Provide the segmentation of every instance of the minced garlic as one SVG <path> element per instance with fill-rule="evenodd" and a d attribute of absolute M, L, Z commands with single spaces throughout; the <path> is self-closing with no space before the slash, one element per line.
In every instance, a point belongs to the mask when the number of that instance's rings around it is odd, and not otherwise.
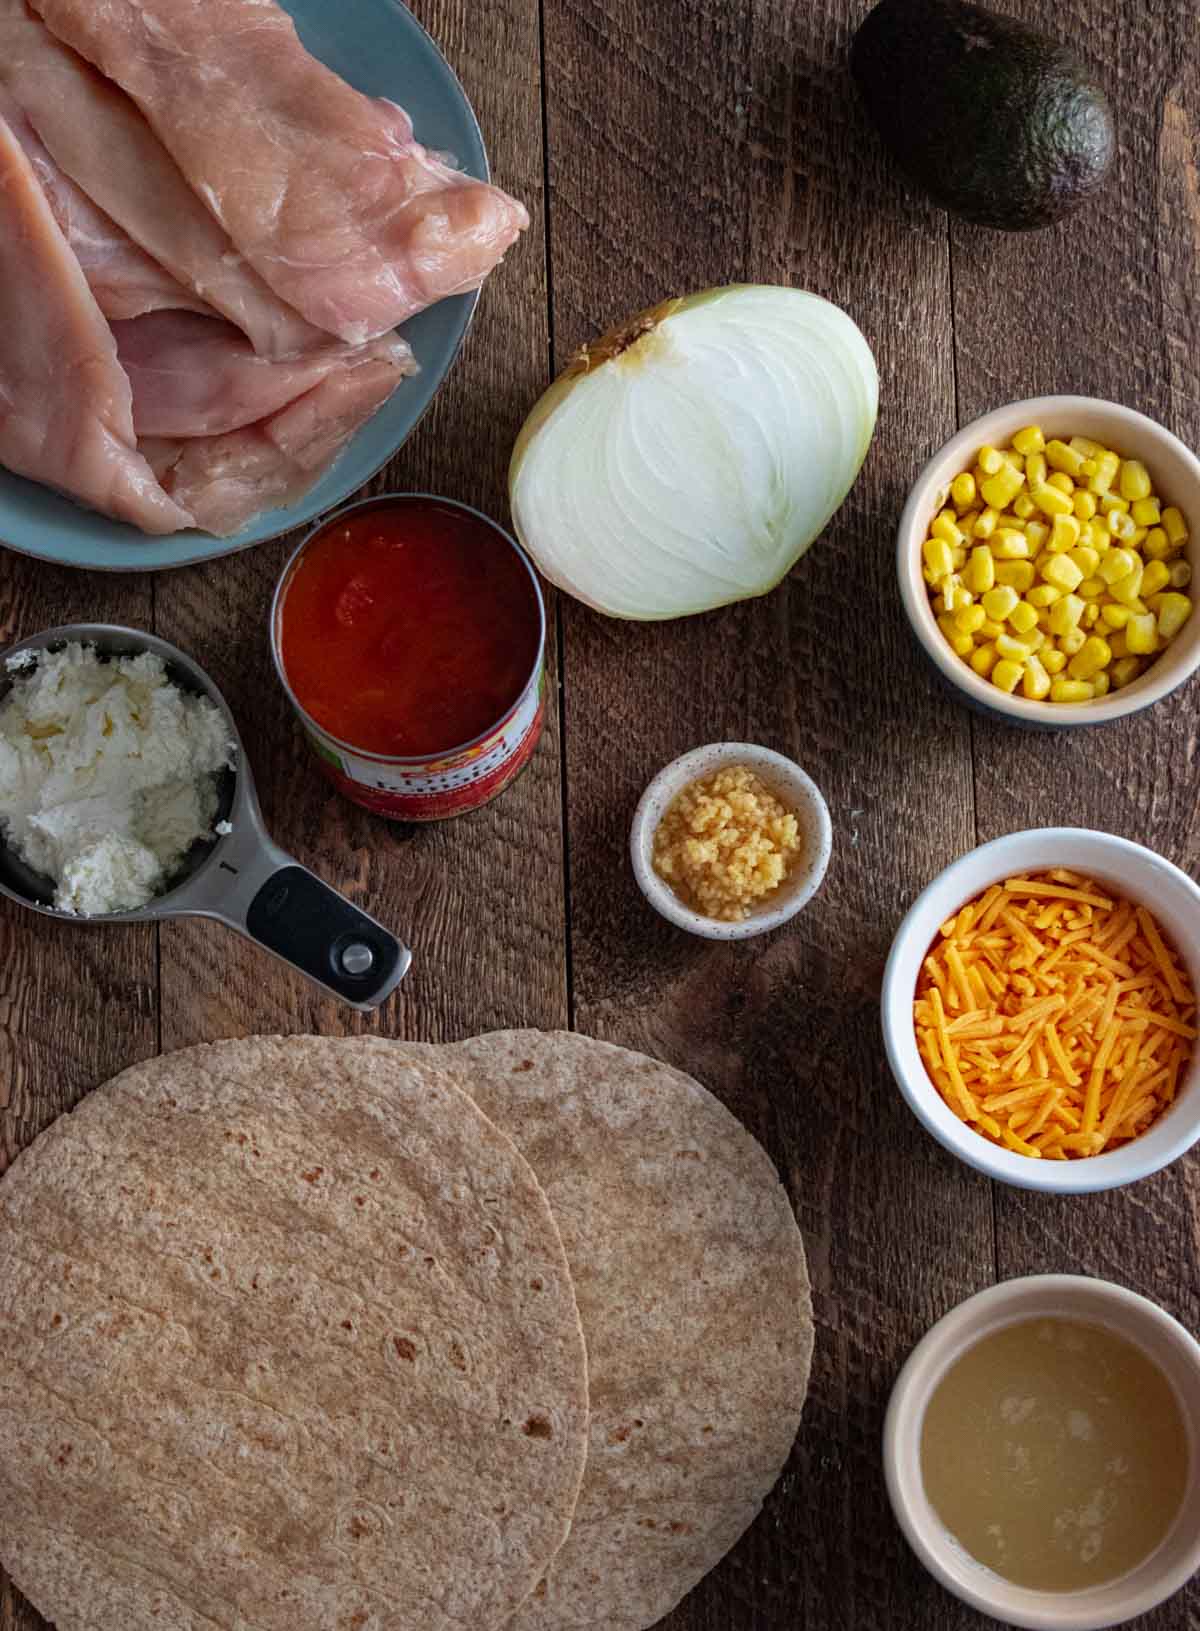
<path fill-rule="evenodd" d="M 655 833 L 653 847 L 654 869 L 691 909 L 719 921 L 735 922 L 747 919 L 751 907 L 779 888 L 800 848 L 797 819 L 750 769 L 735 764 L 688 784 L 669 805 Z"/>

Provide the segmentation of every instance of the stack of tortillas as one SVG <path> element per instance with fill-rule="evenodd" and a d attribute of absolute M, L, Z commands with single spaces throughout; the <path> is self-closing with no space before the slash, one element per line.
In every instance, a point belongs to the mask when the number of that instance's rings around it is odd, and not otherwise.
<path fill-rule="evenodd" d="M 811 1355 L 812 1321 L 803 1249 L 788 1200 L 764 1151 L 716 1099 L 688 1077 L 652 1060 L 573 1035 L 512 1031 L 436 1049 L 372 1040 L 254 1039 L 186 1050 L 127 1070 L 46 1131 L 0 1181 L 0 1564 L 58 1631 L 495 1631 L 641 1631 L 663 1617 L 741 1535 L 781 1470 L 799 1423 Z"/>

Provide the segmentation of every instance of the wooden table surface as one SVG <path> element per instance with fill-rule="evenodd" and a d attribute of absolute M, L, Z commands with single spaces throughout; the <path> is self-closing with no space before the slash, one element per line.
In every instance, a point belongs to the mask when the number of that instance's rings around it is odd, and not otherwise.
<path fill-rule="evenodd" d="M 840 303 L 875 349 L 882 385 L 878 435 L 851 499 L 787 582 L 767 598 L 676 624 L 619 624 L 558 599 L 549 724 L 531 769 L 492 807 L 441 827 L 392 827 L 346 804 L 315 776 L 269 664 L 266 613 L 289 540 L 200 567 L 148 577 L 55 570 L 0 551 L 0 644 L 61 621 L 102 619 L 152 629 L 192 653 L 226 690 L 246 740 L 268 820 L 282 843 L 408 939 L 416 960 L 400 994 L 373 1017 L 357 1017 L 218 927 L 194 922 L 104 930 L 54 925 L 0 902 L 0 1167 L 87 1090 L 136 1060 L 198 1041 L 259 1032 L 376 1033 L 442 1041 L 509 1025 L 568 1027 L 647 1051 L 695 1074 L 737 1112 L 771 1152 L 792 1195 L 811 1257 L 818 1332 L 812 1387 L 794 1456 L 764 1515 L 733 1554 L 665 1623 L 675 1631 L 952 1631 L 985 1623 L 935 1587 L 906 1550 L 889 1515 L 880 1471 L 879 1434 L 889 1386 L 905 1354 L 931 1323 L 970 1293 L 1010 1275 L 1057 1270 L 1103 1275 L 1137 1288 L 1200 1331 L 1196 1158 L 1121 1193 L 1059 1201 L 991 1185 L 939 1150 L 902 1105 L 883 1059 L 876 1004 L 882 963 L 901 914 L 924 884 L 957 855 L 996 835 L 1049 822 L 1098 827 L 1144 841 L 1195 874 L 1198 866 L 1196 682 L 1138 718 L 1095 732 L 1031 735 L 975 718 L 940 693 L 905 630 L 894 582 L 892 532 L 913 474 L 958 425 L 1014 397 L 1073 390 L 1128 402 L 1200 447 L 1200 61 L 1192 0 L 1018 0 L 1007 8 L 1075 40 L 1105 76 L 1121 123 L 1117 174 L 1090 213 L 1048 233 L 1004 236 L 953 224 L 899 180 L 860 113 L 844 65 L 863 0 L 424 0 L 416 8 L 462 77 L 486 135 L 497 179 L 529 203 L 534 227 L 487 287 L 468 345 L 431 412 L 376 486 L 441 491 L 506 519 L 506 458 L 525 411 L 574 347 L 614 321 L 669 294 L 739 279 L 801 286 Z M 827 794 L 836 851 L 822 893 L 788 930 L 737 946 L 706 944 L 671 930 L 644 907 L 626 863 L 627 824 L 642 786 L 662 763 L 693 745 L 726 737 L 764 742 L 798 759 Z M 1200 1626 L 1196 1585 L 1140 1623 L 1164 1631 Z M 0 1631 L 33 1631 L 45 1624 L 0 1583 Z"/>

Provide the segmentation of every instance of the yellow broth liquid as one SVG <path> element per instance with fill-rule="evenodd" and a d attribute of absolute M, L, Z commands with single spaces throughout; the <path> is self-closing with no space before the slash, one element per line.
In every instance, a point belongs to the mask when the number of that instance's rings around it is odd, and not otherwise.
<path fill-rule="evenodd" d="M 972 1557 L 1015 1585 L 1045 1591 L 1075 1591 L 1113 1580 L 1143 1562 L 1166 1536 L 1181 1507 L 1189 1472 L 1189 1438 L 1175 1393 L 1160 1369 L 1137 1347 L 1102 1326 L 1052 1317 L 1014 1323 L 981 1339 L 950 1368 L 930 1399 L 922 1428 L 921 1465 L 926 1495 L 945 1527 Z"/>

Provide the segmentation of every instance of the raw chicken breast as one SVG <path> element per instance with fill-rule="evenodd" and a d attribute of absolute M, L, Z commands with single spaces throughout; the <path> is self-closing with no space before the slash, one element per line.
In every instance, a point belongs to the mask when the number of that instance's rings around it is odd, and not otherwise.
<path fill-rule="evenodd" d="M 344 371 L 346 362 L 355 355 L 332 343 L 324 351 L 290 361 L 274 361 L 258 356 L 244 336 L 228 323 L 180 311 L 164 311 L 113 325 L 120 360 L 132 383 L 134 427 L 139 437 L 191 437 L 220 435 L 266 418 L 307 392 L 333 371 Z M 397 339 L 390 349 L 404 374 L 417 371 L 408 347 Z"/>
<path fill-rule="evenodd" d="M 208 313 L 209 308 L 146 254 L 77 187 L 57 166 L 16 103 L 0 87 L 0 117 L 6 120 L 30 161 L 56 219 L 79 263 L 102 313 L 111 320 L 133 318 L 170 307 Z"/>
<path fill-rule="evenodd" d="M 304 49 L 286 12 L 268 0 L 30 0 L 51 30 L 132 95 L 192 185 L 242 252 L 272 288 L 315 324 L 354 344 L 379 335 L 440 298 L 478 286 L 529 221 L 525 208 L 499 190 L 449 169 L 412 139 L 410 122 L 399 108 L 355 91 Z"/>
<path fill-rule="evenodd" d="M 197 526 L 220 536 L 232 536 L 263 511 L 296 502 L 316 484 L 351 437 L 376 413 L 411 367 L 411 354 L 400 340 L 386 339 L 356 351 L 307 394 L 266 420 L 222 436 L 185 440 L 147 439 L 140 446 L 168 492 L 195 515 Z"/>
<path fill-rule="evenodd" d="M 4 321 L 0 328 L 0 463 L 15 473 L 49 485 L 94 508 L 153 534 L 167 534 L 191 525 L 192 517 L 163 491 L 135 444 L 129 381 L 118 363 L 114 339 L 41 189 L 32 166 L 9 126 L 0 118 L 0 286 L 4 300 Z"/>
<path fill-rule="evenodd" d="M 0 82 L 20 107 L 57 164 L 95 204 L 192 294 L 236 324 L 264 356 L 292 355 L 328 341 L 278 298 L 246 263 L 195 194 L 133 103 L 54 37 L 20 0 L 0 0 Z"/>

